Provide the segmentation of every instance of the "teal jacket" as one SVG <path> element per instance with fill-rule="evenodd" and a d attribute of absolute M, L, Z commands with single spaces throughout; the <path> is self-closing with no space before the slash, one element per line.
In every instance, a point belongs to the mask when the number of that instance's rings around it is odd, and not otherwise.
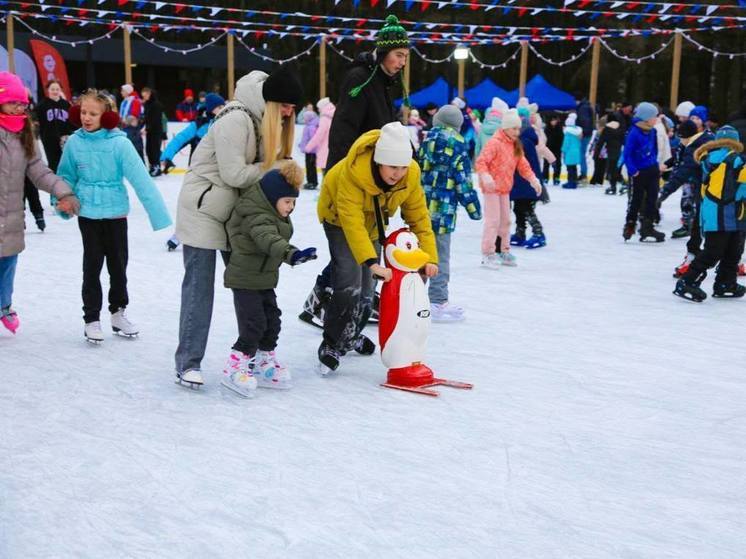
<path fill-rule="evenodd" d="M 152 228 L 157 231 L 169 227 L 172 222 L 162 196 L 149 175 L 145 166 L 131 143 L 122 131 L 101 129 L 95 132 L 87 132 L 81 128 L 71 135 L 64 148 L 57 174 L 70 185 L 81 204 L 80 216 L 92 219 L 107 219 L 123 217 L 129 213 L 129 198 L 123 179 L 127 179 L 132 186 L 148 214 Z"/>
<path fill-rule="evenodd" d="M 500 127 L 501 126 L 502 116 L 498 116 L 497 113 L 490 111 L 483 121 L 480 132 L 477 136 L 474 158 L 477 158 L 486 144 Z"/>

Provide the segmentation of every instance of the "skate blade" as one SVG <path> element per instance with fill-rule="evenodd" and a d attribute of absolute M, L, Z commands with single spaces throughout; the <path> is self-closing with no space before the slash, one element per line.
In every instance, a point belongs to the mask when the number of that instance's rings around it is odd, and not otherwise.
<path fill-rule="evenodd" d="M 246 399 L 250 399 L 254 397 L 254 391 L 243 391 L 236 387 L 232 384 L 226 380 L 222 380 L 221 385 L 239 396 Z"/>
<path fill-rule="evenodd" d="M 139 332 L 131 333 L 125 333 L 120 330 L 122 329 L 117 329 L 113 328 L 113 332 L 118 336 L 125 338 L 133 339 L 138 338 L 139 334 Z"/>
<path fill-rule="evenodd" d="M 302 311 L 298 316 L 299 319 L 304 322 L 319 329 L 323 329 L 324 327 L 322 322 L 312 314 L 307 311 Z"/>
<path fill-rule="evenodd" d="M 199 390 L 203 384 L 204 383 L 196 383 L 185 381 L 181 379 L 177 378 L 174 382 L 178 385 L 194 390 Z"/>
<path fill-rule="evenodd" d="M 690 302 L 699 303 L 704 302 L 705 298 L 696 297 L 686 293 L 679 293 L 675 291 L 674 290 L 673 294 L 686 301 Z"/>
<path fill-rule="evenodd" d="M 266 383 L 258 382 L 257 387 L 266 389 L 275 390 L 288 390 L 294 387 L 292 383 Z"/>
<path fill-rule="evenodd" d="M 713 298 L 724 299 L 736 298 L 740 298 L 744 297 L 744 294 L 717 294 L 713 293 L 712 296 Z"/>
<path fill-rule="evenodd" d="M 86 342 L 92 345 L 98 346 L 102 344 L 104 340 L 102 339 L 95 339 L 86 337 Z"/>
<path fill-rule="evenodd" d="M 322 363 L 318 363 L 315 368 L 317 374 L 322 377 L 328 377 L 333 376 L 336 370 L 331 368 L 327 366 Z"/>

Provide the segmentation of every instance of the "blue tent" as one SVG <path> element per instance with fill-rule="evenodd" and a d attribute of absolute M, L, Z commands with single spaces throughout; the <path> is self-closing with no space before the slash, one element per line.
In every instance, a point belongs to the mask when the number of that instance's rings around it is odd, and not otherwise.
<path fill-rule="evenodd" d="M 491 106 L 492 100 L 495 96 L 505 100 L 509 94 L 506 90 L 497 85 L 489 78 L 485 78 L 484 80 L 472 88 L 465 90 L 464 95 L 467 101 L 469 107 L 481 109 Z"/>
<path fill-rule="evenodd" d="M 553 110 L 570 110 L 576 108 L 576 101 L 574 97 L 568 93 L 563 91 L 546 81 L 541 75 L 537 74 L 526 83 L 526 95 L 531 103 L 538 103 L 540 111 Z M 505 100 L 511 107 L 515 106 L 519 98 L 519 90 L 517 89 L 510 92 Z"/>
<path fill-rule="evenodd" d="M 412 107 L 422 108 L 429 103 L 433 103 L 439 107 L 450 102 L 453 92 L 453 88 L 443 77 L 438 77 L 433 83 L 418 91 L 410 93 L 409 98 Z M 402 104 L 402 99 L 397 99 L 394 104 L 398 107 Z"/>

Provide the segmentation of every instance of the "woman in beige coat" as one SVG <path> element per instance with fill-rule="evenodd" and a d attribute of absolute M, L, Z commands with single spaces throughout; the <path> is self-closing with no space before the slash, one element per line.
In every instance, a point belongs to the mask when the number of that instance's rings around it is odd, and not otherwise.
<path fill-rule="evenodd" d="M 278 160 L 291 157 L 294 137 L 295 109 L 303 98 L 302 86 L 295 71 L 287 66 L 281 66 L 269 76 L 262 71 L 253 71 L 237 81 L 234 99 L 222 109 L 195 151 L 178 200 L 176 234 L 182 242 L 185 272 L 182 284 L 178 349 L 175 355 L 177 379 L 192 385 L 201 385 L 203 381 L 200 371 L 208 337 L 213 305 L 216 251 L 220 251 L 225 264 L 230 256 L 226 226 L 241 191 L 259 180 Z"/>

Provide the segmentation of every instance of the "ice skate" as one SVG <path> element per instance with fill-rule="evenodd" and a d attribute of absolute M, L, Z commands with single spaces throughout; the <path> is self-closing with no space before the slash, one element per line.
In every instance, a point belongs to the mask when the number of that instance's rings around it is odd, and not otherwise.
<path fill-rule="evenodd" d="M 495 253 L 487 255 L 483 255 L 481 263 L 482 267 L 494 270 L 499 270 L 501 262 L 499 255 Z"/>
<path fill-rule="evenodd" d="M 176 373 L 177 378 L 176 383 L 191 388 L 196 389 L 202 386 L 204 382 L 200 371 L 196 369 L 190 369 L 180 373 Z"/>
<path fill-rule="evenodd" d="M 447 302 L 441 304 L 431 303 L 431 321 L 439 323 L 456 322 L 464 320 L 464 313 L 463 308 L 452 305 Z"/>
<path fill-rule="evenodd" d="M 158 177 L 162 175 L 162 171 L 160 165 L 153 165 L 150 169 L 149 173 L 151 177 Z"/>
<path fill-rule="evenodd" d="M 619 191 L 619 195 L 624 195 L 628 193 L 629 191 L 629 187 L 625 185 L 624 185 L 620 187 Z"/>
<path fill-rule="evenodd" d="M 689 269 L 690 264 L 695 259 L 695 255 L 691 253 L 687 253 L 683 262 L 678 266 L 674 270 L 673 277 L 678 278 L 682 277 Z"/>
<path fill-rule="evenodd" d="M 118 335 L 129 338 L 136 338 L 139 333 L 138 328 L 127 318 L 124 307 L 119 309 L 119 310 L 111 315 L 111 323 L 113 332 Z"/>
<path fill-rule="evenodd" d="M 500 261 L 502 266 L 509 267 L 517 267 L 517 259 L 512 253 L 508 252 L 504 252 L 499 254 Z"/>
<path fill-rule="evenodd" d="M 299 315 L 299 319 L 309 324 L 318 328 L 323 328 L 324 320 L 324 308 L 326 304 L 331 296 L 331 290 L 326 289 L 322 292 L 316 284 L 303 304 L 303 310 Z"/>
<path fill-rule="evenodd" d="M 681 227 L 671 232 L 671 238 L 676 239 L 689 237 L 690 233 L 689 229 L 686 225 L 682 225 Z"/>
<path fill-rule="evenodd" d="M 0 311 L 0 322 L 10 332 L 15 335 L 20 325 L 20 321 L 16 312 L 9 307 L 6 307 Z"/>
<path fill-rule="evenodd" d="M 317 372 L 323 377 L 337 370 L 339 366 L 340 354 L 337 350 L 325 342 L 322 342 L 318 349 L 318 356 L 319 362 L 317 366 Z"/>
<path fill-rule="evenodd" d="M 679 279 L 673 292 L 676 295 L 687 300 L 695 302 L 703 302 L 707 297 L 706 293 L 700 288 L 701 279 L 704 279 L 704 273 L 699 281 L 691 281 L 683 279 Z"/>
<path fill-rule="evenodd" d="M 526 240 L 525 231 L 517 231 L 515 234 L 511 235 L 510 242 L 510 246 L 525 246 Z"/>
<path fill-rule="evenodd" d="M 167 159 L 167 160 L 164 161 L 164 164 L 162 174 L 167 175 L 171 170 L 175 168 L 175 163 L 174 165 L 173 161 Z"/>
<path fill-rule="evenodd" d="M 255 362 L 254 357 L 248 355 L 234 349 L 231 353 L 223 370 L 224 376 L 221 382 L 222 385 L 242 397 L 251 399 L 254 395 L 257 387 L 257 381 L 253 374 L 253 369 Z"/>
<path fill-rule="evenodd" d="M 318 184 L 312 183 L 307 183 L 303 185 L 303 189 L 306 190 L 315 190 L 318 188 Z"/>
<path fill-rule="evenodd" d="M 644 242 L 648 239 L 652 239 L 655 243 L 665 242 L 665 233 L 656 230 L 653 226 L 652 221 L 645 219 L 640 229 L 640 241 Z"/>
<path fill-rule="evenodd" d="M 255 354 L 255 364 L 253 370 L 253 374 L 257 382 L 258 388 L 283 389 L 288 389 L 292 388 L 292 380 L 291 375 L 287 368 L 280 364 L 277 359 L 274 351 L 260 351 Z"/>
<path fill-rule="evenodd" d="M 546 246 L 546 236 L 542 233 L 540 234 L 535 234 L 525 242 L 524 247 L 527 249 L 533 249 L 540 248 Z"/>
<path fill-rule="evenodd" d="M 100 321 L 94 321 L 85 324 L 84 333 L 86 340 L 90 343 L 97 345 L 101 344 L 104 340 L 104 337 Z"/>
<path fill-rule="evenodd" d="M 712 296 L 716 298 L 742 298 L 746 293 L 746 287 L 734 281 L 729 283 L 720 282 L 716 282 L 713 287 L 713 292 Z"/>
<path fill-rule="evenodd" d="M 609 186 L 609 187 L 605 189 L 605 194 L 608 195 L 616 195 L 617 193 L 617 191 L 616 186 Z"/>

